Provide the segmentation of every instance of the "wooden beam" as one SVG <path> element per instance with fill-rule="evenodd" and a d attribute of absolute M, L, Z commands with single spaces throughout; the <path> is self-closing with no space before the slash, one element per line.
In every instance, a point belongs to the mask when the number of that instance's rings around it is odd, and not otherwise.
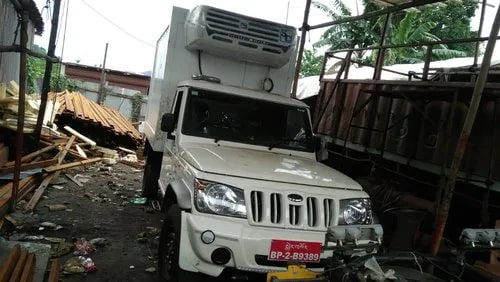
<path fill-rule="evenodd" d="M 0 198 L 9 198 L 11 197 L 11 193 L 13 186 L 13 182 L 9 182 L 0 188 Z M 23 179 L 19 182 L 19 190 L 21 190 L 23 186 L 24 186 L 35 176 L 30 176 Z"/>
<path fill-rule="evenodd" d="M 102 158 L 94 158 L 90 159 L 74 162 L 61 165 L 58 165 L 47 167 L 43 170 L 48 173 L 57 172 L 62 170 L 71 168 L 75 167 L 89 164 L 98 162 L 102 160 Z"/>
<path fill-rule="evenodd" d="M 59 258 L 54 258 L 56 259 L 51 260 L 51 263 L 49 276 L 47 282 L 58 282 L 59 280 L 59 272 L 60 266 Z"/>
<path fill-rule="evenodd" d="M 65 173 L 64 175 L 73 182 L 80 187 L 81 187 L 85 186 L 79 181 L 77 179 L 70 175 Z"/>
<path fill-rule="evenodd" d="M 33 210 L 36 205 L 43 194 L 46 188 L 55 177 L 55 173 L 50 173 L 45 177 L 40 185 L 37 189 L 28 203 L 25 207 L 25 211 L 29 211 Z"/>
<path fill-rule="evenodd" d="M 22 250 L 18 261 L 17 262 L 10 278 L 9 282 L 17 282 L 20 280 L 26 261 L 28 254 L 29 253 L 25 250 Z"/>
<path fill-rule="evenodd" d="M 19 258 L 21 253 L 21 249 L 19 244 L 16 244 L 11 250 L 7 258 L 3 264 L 1 269 L 0 270 L 0 282 L 8 282 L 14 269 Z"/>
<path fill-rule="evenodd" d="M 40 185 L 35 192 L 33 196 L 28 203 L 25 208 L 26 211 L 30 211 L 33 210 L 43 194 L 46 188 L 55 177 L 56 179 L 59 175 L 59 171 L 54 173 L 50 173 L 45 177 Z M 73 135 L 68 141 L 62 151 L 60 151 L 56 157 L 58 166 L 61 164 L 72 145 L 76 137 Z"/>
<path fill-rule="evenodd" d="M 21 277 L 19 281 L 22 282 L 32 282 L 33 279 L 36 262 L 36 258 L 34 253 L 28 253 L 28 255 L 26 261 Z"/>
<path fill-rule="evenodd" d="M 25 164 L 22 164 L 20 170 L 23 171 L 38 168 L 42 168 L 50 166 L 57 164 L 57 160 L 53 159 L 48 159 L 50 160 L 43 160 L 38 162 Z M 0 175 L 2 175 L 14 172 L 14 166 L 8 166 L 10 167 L 6 167 L 0 168 Z"/>
<path fill-rule="evenodd" d="M 24 156 L 21 158 L 21 162 L 25 162 L 46 152 L 54 149 L 58 147 L 57 143 L 49 146 L 36 151 Z M 13 161 L 11 161 L 4 164 L 3 167 L 7 167 L 12 166 L 16 163 Z"/>
<path fill-rule="evenodd" d="M 142 169 L 144 168 L 144 164 L 143 163 L 135 162 L 124 160 L 120 160 L 119 162 L 124 164 L 138 169 Z"/>
<path fill-rule="evenodd" d="M 61 164 L 63 161 L 66 155 L 70 149 L 72 145 L 76 138 L 76 136 L 74 135 L 72 135 L 66 144 L 64 148 L 57 156 L 58 164 Z"/>

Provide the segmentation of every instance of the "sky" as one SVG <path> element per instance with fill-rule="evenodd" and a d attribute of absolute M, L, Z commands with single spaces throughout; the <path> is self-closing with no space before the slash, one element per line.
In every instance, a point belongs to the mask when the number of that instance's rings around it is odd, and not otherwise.
<path fill-rule="evenodd" d="M 172 6 L 184 7 L 189 9 L 202 4 L 208 5 L 247 15 L 298 27 L 302 25 L 306 0 L 254 0 L 248 1 L 232 0 L 87 0 L 61 0 L 60 25 L 56 42 L 56 56 L 61 57 L 64 62 L 78 63 L 93 66 L 102 66 L 104 55 L 105 45 L 109 42 L 106 64 L 105 68 L 138 73 L 152 70 L 156 42 L 169 23 L 169 16 Z M 45 30 L 43 36 L 35 36 L 35 44 L 47 49 L 51 27 L 50 23 L 53 1 L 47 0 L 35 0 L 45 22 Z M 325 14 L 312 6 L 309 17 L 309 25 L 331 21 Z M 487 37 L 497 7 L 488 7 L 484 26 L 483 35 Z M 310 48 L 320 37 L 324 29 L 309 32 L 306 39 L 306 48 Z M 479 21 L 477 17 L 473 20 L 473 29 L 477 29 Z M 348 0 L 349 5 L 354 5 L 354 0 Z M 500 54 L 500 46 L 495 50 Z M 44 8 L 49 3 L 50 9 Z"/>

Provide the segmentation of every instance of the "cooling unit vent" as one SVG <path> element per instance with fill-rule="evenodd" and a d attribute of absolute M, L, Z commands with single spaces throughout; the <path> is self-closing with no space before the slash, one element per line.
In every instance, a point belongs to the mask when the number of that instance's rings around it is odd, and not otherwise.
<path fill-rule="evenodd" d="M 186 33 L 186 48 L 190 50 L 201 50 L 211 54 L 224 57 L 258 64 L 267 65 L 277 68 L 281 67 L 287 63 L 294 52 L 297 41 L 296 28 L 289 26 L 258 19 L 222 10 L 207 6 L 198 6 L 189 12 L 185 25 Z"/>

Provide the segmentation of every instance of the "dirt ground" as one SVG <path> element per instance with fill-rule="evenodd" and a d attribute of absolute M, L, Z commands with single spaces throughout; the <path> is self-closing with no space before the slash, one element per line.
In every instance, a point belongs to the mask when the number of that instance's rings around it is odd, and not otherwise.
<path fill-rule="evenodd" d="M 28 236 L 41 236 L 65 239 L 70 252 L 60 257 L 61 266 L 64 266 L 68 259 L 75 257 L 73 241 L 82 238 L 89 240 L 96 238 L 104 238 L 107 242 L 103 245 L 94 245 L 95 250 L 85 257 L 90 257 L 95 264 L 96 271 L 88 273 L 61 274 L 62 281 L 157 281 L 157 274 L 154 269 L 157 265 L 157 249 L 162 217 L 159 211 L 154 209 L 149 201 L 147 204 L 133 204 L 129 200 L 140 196 L 143 171 L 120 164 L 114 164 L 109 169 L 102 165 L 98 165 L 78 168 L 65 171 L 64 173 L 79 177 L 81 182 L 87 180 L 81 188 L 62 174 L 55 185 L 47 188 L 43 198 L 38 204 L 33 214 L 26 218 L 22 227 L 15 231 L 2 229 L 2 236 L 15 240 L 27 240 Z M 50 222 L 63 227 L 57 231 L 51 227 L 40 228 L 41 222 Z M 68 209 L 57 211 L 49 211 L 49 205 L 64 204 Z M 51 243 L 45 239 L 31 242 Z M 53 243 L 53 248 L 65 246 L 57 243 Z"/>

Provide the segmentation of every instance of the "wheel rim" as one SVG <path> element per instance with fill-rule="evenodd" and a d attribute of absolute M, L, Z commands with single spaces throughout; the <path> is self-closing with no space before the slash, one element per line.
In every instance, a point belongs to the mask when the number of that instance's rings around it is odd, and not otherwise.
<path fill-rule="evenodd" d="M 176 256 L 176 252 L 175 243 L 176 235 L 173 230 L 169 230 L 164 241 L 163 242 L 161 250 L 162 252 L 162 256 L 160 260 L 163 277 L 168 280 L 172 279 L 173 274 L 173 270 L 177 259 Z"/>

